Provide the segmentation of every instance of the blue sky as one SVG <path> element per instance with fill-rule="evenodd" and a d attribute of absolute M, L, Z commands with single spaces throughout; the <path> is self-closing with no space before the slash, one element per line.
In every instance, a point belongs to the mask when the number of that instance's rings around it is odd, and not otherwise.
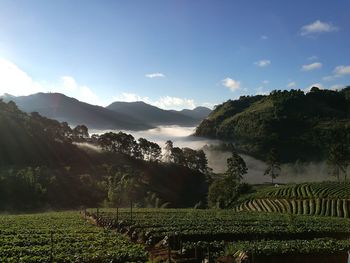
<path fill-rule="evenodd" d="M 212 105 L 244 95 L 267 93 L 273 89 L 307 88 L 312 85 L 333 89 L 350 84 L 350 1 L 312 1 L 249 0 L 241 1 L 195 1 L 183 0 L 135 1 L 131 0 L 117 1 L 65 1 L 34 1 L 0 0 L 0 93 L 10 93 L 16 95 L 25 95 L 39 91 L 50 92 L 61 92 L 81 100 L 104 106 L 115 100 L 142 100 L 167 109 L 191 108 L 201 105 Z"/>

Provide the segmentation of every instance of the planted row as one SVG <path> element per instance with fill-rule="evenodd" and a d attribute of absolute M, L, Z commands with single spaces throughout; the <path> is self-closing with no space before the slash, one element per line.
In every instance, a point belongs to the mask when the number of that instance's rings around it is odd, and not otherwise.
<path fill-rule="evenodd" d="M 267 199 L 254 199 L 243 202 L 243 203 L 234 209 L 237 211 L 247 211 L 270 212 L 288 213 L 292 214 L 307 215 L 328 216 L 350 218 L 350 200 L 346 199 L 326 199 L 322 198 L 312 199 L 286 199 L 282 198 L 276 199 L 269 198 Z"/>

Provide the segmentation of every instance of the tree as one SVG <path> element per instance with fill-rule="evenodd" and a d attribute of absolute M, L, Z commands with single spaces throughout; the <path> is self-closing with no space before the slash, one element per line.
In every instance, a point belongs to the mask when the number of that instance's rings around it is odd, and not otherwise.
<path fill-rule="evenodd" d="M 273 184 L 274 180 L 279 176 L 280 169 L 281 171 L 279 160 L 278 162 L 277 154 L 275 149 L 271 149 L 271 150 L 268 155 L 266 163 L 267 163 L 267 167 L 264 173 L 264 175 L 270 176 Z"/>
<path fill-rule="evenodd" d="M 203 150 L 197 150 L 197 151 L 187 147 L 182 149 L 183 155 L 185 162 L 186 166 L 190 168 L 191 169 L 199 171 L 205 174 L 208 172 L 208 161 L 205 154 Z"/>
<path fill-rule="evenodd" d="M 141 155 L 140 154 L 141 158 L 142 159 L 150 161 L 158 161 L 161 157 L 161 148 L 157 143 L 151 142 L 146 139 L 142 138 L 139 138 L 138 143 L 140 149 Z"/>
<path fill-rule="evenodd" d="M 208 160 L 206 156 L 206 155 L 203 150 L 198 150 L 196 154 L 196 156 L 197 170 L 205 174 L 207 174 L 209 169 L 208 166 Z"/>
<path fill-rule="evenodd" d="M 336 177 L 339 182 L 340 178 L 341 173 L 344 174 L 344 180 L 347 180 L 347 168 L 349 164 L 349 152 L 345 145 L 343 144 L 334 144 L 329 147 L 328 154 L 327 164 L 329 169 L 329 172 L 331 175 Z"/>
<path fill-rule="evenodd" d="M 240 195 L 247 193 L 252 190 L 251 189 L 250 185 L 244 183 L 240 183 L 232 177 L 227 177 L 215 180 L 209 187 L 208 196 L 208 203 L 209 207 L 224 208 L 232 208 Z"/>
<path fill-rule="evenodd" d="M 139 157 L 138 147 L 137 143 L 132 135 L 121 132 L 117 133 L 110 132 L 103 134 L 98 138 L 98 143 L 104 150 L 119 153 L 125 154 L 137 158 Z"/>
<path fill-rule="evenodd" d="M 171 151 L 171 160 L 176 164 L 180 165 L 184 165 L 186 164 L 186 160 L 183 152 L 181 148 L 177 147 L 173 147 Z"/>
<path fill-rule="evenodd" d="M 243 175 L 244 175 L 247 173 L 248 169 L 245 162 L 241 156 L 239 156 L 237 152 L 233 150 L 232 152 L 232 156 L 231 157 L 227 159 L 227 167 L 226 176 L 229 177 L 233 178 L 235 181 L 239 182 L 243 179 Z"/>
<path fill-rule="evenodd" d="M 171 162 L 172 160 L 172 156 L 173 142 L 171 140 L 167 140 L 165 145 L 165 149 L 164 160 L 167 162 Z"/>
<path fill-rule="evenodd" d="M 149 160 L 155 162 L 159 161 L 161 158 L 162 154 L 162 150 L 160 146 L 156 143 L 152 142 L 150 142 L 150 153 Z"/>
<path fill-rule="evenodd" d="M 79 142 L 84 141 L 89 138 L 88 128 L 84 125 L 77 125 L 72 131 L 73 140 Z"/>
<path fill-rule="evenodd" d="M 187 147 L 186 148 L 182 148 L 183 156 L 185 160 L 186 166 L 192 169 L 196 170 L 197 166 L 196 158 L 197 152 L 197 151 Z"/>

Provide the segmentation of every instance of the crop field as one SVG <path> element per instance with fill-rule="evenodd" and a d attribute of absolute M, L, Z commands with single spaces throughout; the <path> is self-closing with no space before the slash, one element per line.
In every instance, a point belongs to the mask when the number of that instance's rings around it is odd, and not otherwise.
<path fill-rule="evenodd" d="M 145 243 L 150 246 L 156 246 L 160 244 L 168 244 L 172 250 L 182 251 L 183 249 L 192 250 L 200 248 L 204 251 L 210 250 L 212 255 L 218 257 L 230 251 L 239 251 L 243 250 L 271 254 L 280 254 L 294 252 L 298 252 L 298 243 L 303 244 L 303 249 L 299 253 L 311 253 L 321 251 L 325 253 L 343 252 L 350 248 L 350 221 L 342 218 L 322 217 L 258 212 L 236 212 L 232 210 L 207 210 L 185 209 L 135 209 L 131 215 L 130 210 L 126 209 L 112 209 L 103 209 L 98 211 L 98 216 L 95 209 L 90 209 L 87 213 L 95 219 L 98 224 L 110 229 L 115 229 L 122 233 L 127 234 L 132 240 Z M 248 247 L 251 242 L 254 246 Z"/>
<path fill-rule="evenodd" d="M 0 262 L 107 262 L 146 262 L 147 254 L 143 246 L 134 244 L 120 234 L 97 227 L 85 221 L 78 212 L 54 212 L 50 213 L 19 215 L 0 215 Z"/>
<path fill-rule="evenodd" d="M 307 215 L 328 216 L 350 218 L 350 183 L 324 182 L 322 183 L 308 183 L 265 188 L 249 196 L 239 205 L 234 209 L 237 211 L 248 211 L 269 212 L 290 213 L 292 214 Z"/>
<path fill-rule="evenodd" d="M 264 188 L 255 193 L 253 197 L 260 198 L 266 198 L 270 197 L 275 198 L 318 198 L 341 199 L 350 199 L 350 183 L 346 182 L 321 182 L 317 183 L 307 183 L 288 185 L 281 185 L 277 187 L 273 186 Z"/>

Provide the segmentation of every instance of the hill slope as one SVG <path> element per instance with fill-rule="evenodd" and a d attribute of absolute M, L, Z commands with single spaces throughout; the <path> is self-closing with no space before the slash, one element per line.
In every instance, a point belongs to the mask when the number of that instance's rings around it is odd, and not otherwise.
<path fill-rule="evenodd" d="M 156 205 L 156 203 L 147 203 L 150 196 L 166 202 L 170 202 L 173 207 L 184 207 L 193 206 L 200 201 L 205 201 L 208 187 L 205 175 L 200 172 L 181 165 L 147 161 L 126 154 L 102 151 L 98 143 L 94 145 L 88 144 L 89 135 L 82 129 L 72 129 L 65 123 L 61 123 L 41 116 L 37 113 L 28 114 L 20 111 L 14 102 L 5 103 L 0 98 L 0 210 L 18 210 L 48 207 L 73 208 L 83 206 L 94 207 L 109 200 L 110 189 L 115 189 L 125 175 L 138 181 L 135 202 L 145 205 Z"/>
<path fill-rule="evenodd" d="M 153 126 L 146 123 L 140 119 L 126 114 L 112 111 L 103 107 L 88 104 L 66 96 L 59 93 L 38 93 L 32 95 L 15 97 L 10 95 L 6 95 L 2 97 L 4 101 L 14 101 L 20 109 L 28 113 L 33 112 L 37 112 L 43 116 L 60 121 L 68 122 L 71 125 L 85 124 L 87 126 L 91 129 L 114 129 L 137 130 L 142 130 L 152 128 Z"/>
<path fill-rule="evenodd" d="M 146 123 L 150 125 L 178 125 L 189 126 L 198 124 L 198 123 L 209 114 L 203 114 L 204 109 L 198 108 L 192 110 L 174 111 L 168 110 L 164 110 L 154 106 L 145 103 L 141 101 L 137 102 L 115 102 L 106 107 L 108 109 L 113 111 L 117 113 L 128 115 L 134 118 L 140 118 Z"/>
<path fill-rule="evenodd" d="M 350 141 L 347 135 L 350 131 L 350 89 L 346 88 L 341 91 L 321 90 L 314 88 L 307 95 L 302 91 L 276 91 L 267 96 L 242 97 L 234 101 L 230 100 L 218 106 L 196 129 L 196 135 L 233 141 L 238 150 L 264 160 L 271 148 L 275 148 L 279 154 L 282 161 L 308 160 L 317 160 L 326 158 L 329 144 L 340 143 L 350 145 Z"/>

